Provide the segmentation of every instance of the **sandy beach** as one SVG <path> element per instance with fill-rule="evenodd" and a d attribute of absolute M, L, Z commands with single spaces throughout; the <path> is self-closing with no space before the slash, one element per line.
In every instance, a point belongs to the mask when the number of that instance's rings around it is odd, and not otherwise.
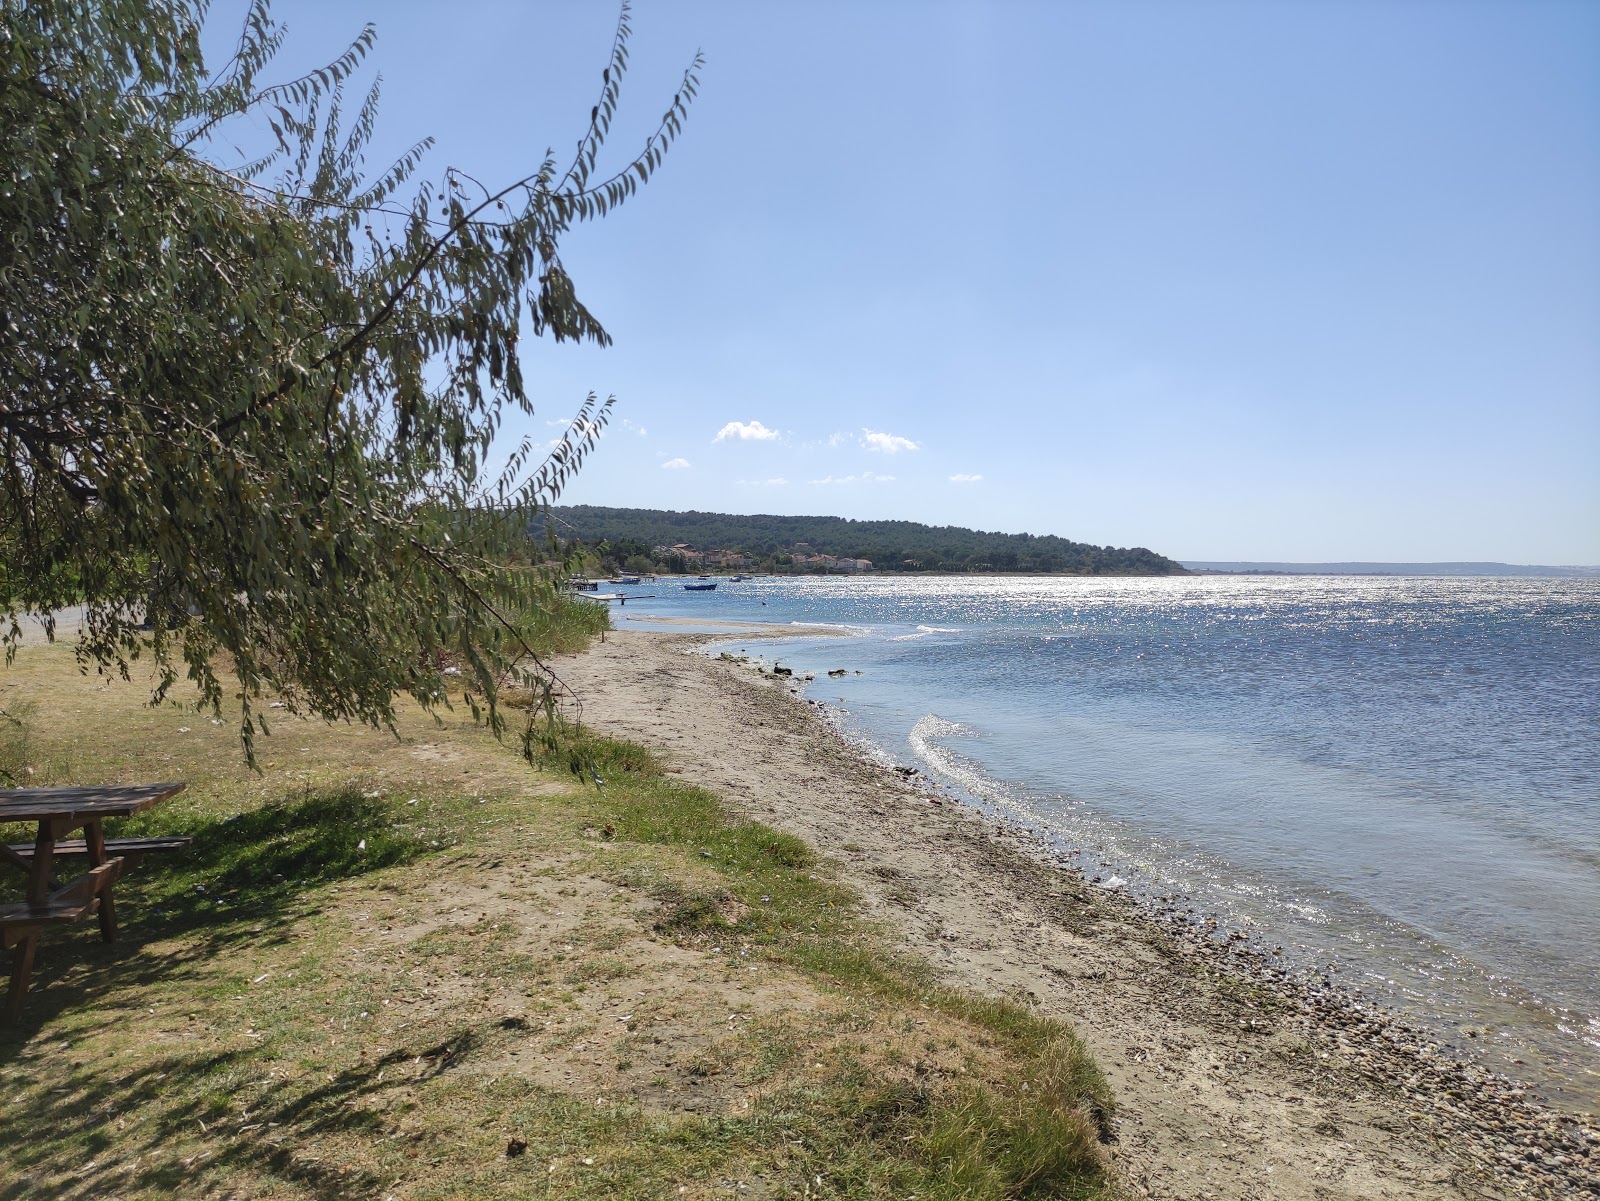
<path fill-rule="evenodd" d="M 796 696 L 789 681 L 696 653 L 713 635 L 627 628 L 586 654 L 561 658 L 556 669 L 583 701 L 584 720 L 603 732 L 639 741 L 663 754 L 674 770 L 763 821 L 803 837 L 832 859 L 899 944 L 935 963 L 952 983 L 1023 999 L 1074 1024 L 1103 1067 L 1117 1097 L 1115 1160 L 1134 1195 L 1167 1198 L 1459 1198 L 1593 1195 L 1600 1186 L 1600 1134 L 1591 1121 L 1545 1109 L 1514 1084 L 1457 1061 L 1383 1016 L 1353 1008 L 1335 995 L 1277 982 L 1265 957 L 1232 942 L 1182 937 L 1155 912 L 1078 876 L 1019 831 L 1007 830 L 926 784 L 871 760 L 839 736 L 818 707 Z M 793 629 L 746 627 L 738 639 L 796 633 Z"/>

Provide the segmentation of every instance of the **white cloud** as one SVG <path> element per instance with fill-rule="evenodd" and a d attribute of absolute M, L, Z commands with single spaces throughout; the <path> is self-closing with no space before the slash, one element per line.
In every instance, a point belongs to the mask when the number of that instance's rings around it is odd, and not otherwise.
<path fill-rule="evenodd" d="M 662 469 L 678 470 L 691 468 L 691 464 L 685 459 L 680 457 L 671 459 L 661 464 Z"/>
<path fill-rule="evenodd" d="M 787 485 L 788 481 L 782 477 L 775 477 L 762 480 L 739 480 L 735 483 L 740 486 L 782 486 Z"/>
<path fill-rule="evenodd" d="M 850 439 L 850 434 L 843 432 L 837 432 L 829 436 L 826 441 L 826 445 L 831 448 L 836 448 L 846 442 Z"/>
<path fill-rule="evenodd" d="M 853 474 L 840 477 L 830 475 L 823 478 L 809 481 L 811 485 L 836 485 L 851 484 L 859 482 L 866 483 L 883 483 L 894 482 L 895 476 L 866 471 L 858 475 Z"/>
<path fill-rule="evenodd" d="M 973 474 L 959 473 L 948 476 L 950 482 L 958 484 L 968 484 L 982 481 L 984 477 L 980 474 Z"/>
<path fill-rule="evenodd" d="M 780 436 L 778 431 L 767 428 L 761 422 L 753 420 L 747 423 L 736 421 L 730 421 L 721 428 L 712 441 L 719 442 L 727 440 L 750 441 L 763 441 L 776 439 Z"/>
<path fill-rule="evenodd" d="M 918 444 L 908 438 L 863 428 L 860 444 L 865 450 L 890 454 L 920 449 Z"/>
<path fill-rule="evenodd" d="M 636 433 L 641 437 L 646 437 L 648 432 L 646 428 L 633 422 L 632 420 L 623 417 L 622 424 L 625 429 Z"/>

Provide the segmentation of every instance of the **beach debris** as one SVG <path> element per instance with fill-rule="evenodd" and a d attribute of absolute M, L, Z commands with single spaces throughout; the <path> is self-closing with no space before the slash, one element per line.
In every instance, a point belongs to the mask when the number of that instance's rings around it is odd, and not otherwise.
<path fill-rule="evenodd" d="M 792 669 L 775 664 L 772 670 L 772 674 L 776 676 L 792 677 L 793 673 Z"/>
<path fill-rule="evenodd" d="M 908 778 L 919 775 L 919 769 L 912 767 L 900 766 L 896 766 L 893 770 L 903 777 Z"/>
<path fill-rule="evenodd" d="M 1128 881 L 1116 875 L 1112 875 L 1111 877 L 1103 882 L 1102 887 L 1109 891 L 1116 891 L 1127 887 Z"/>

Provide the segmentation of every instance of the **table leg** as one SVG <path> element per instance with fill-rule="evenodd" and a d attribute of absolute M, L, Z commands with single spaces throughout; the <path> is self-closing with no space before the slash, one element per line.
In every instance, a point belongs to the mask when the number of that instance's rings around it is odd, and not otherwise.
<path fill-rule="evenodd" d="M 51 889 L 51 870 L 55 841 L 53 825 L 50 820 L 41 820 L 38 826 L 27 894 L 27 901 L 33 905 L 44 905 Z"/>
<path fill-rule="evenodd" d="M 115 940 L 116 932 L 115 910 L 111 884 L 107 882 L 103 885 L 99 894 L 98 917 L 102 940 L 109 943 Z M 85 841 L 91 867 L 98 867 L 106 862 L 105 840 L 101 820 L 91 820 L 85 824 Z"/>
<path fill-rule="evenodd" d="M 23 999 L 30 979 L 37 936 L 31 932 L 22 935 L 13 949 L 13 963 L 4 1015 L 8 1022 L 15 1022 L 20 1017 Z"/>

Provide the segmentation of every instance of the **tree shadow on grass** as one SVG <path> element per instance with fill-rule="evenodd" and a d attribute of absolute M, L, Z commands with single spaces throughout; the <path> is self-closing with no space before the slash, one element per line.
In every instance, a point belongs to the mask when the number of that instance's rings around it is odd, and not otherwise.
<path fill-rule="evenodd" d="M 238 946 L 282 943 L 294 921 L 322 908 L 321 886 L 416 860 L 436 849 L 402 826 L 395 806 L 347 787 L 269 803 L 251 811 L 194 825 L 192 813 L 184 821 L 194 843 L 184 851 L 153 854 L 118 881 L 115 891 L 119 928 L 117 942 L 102 943 L 93 920 L 46 931 L 38 946 L 34 980 L 18 1025 L 0 1028 L 1 1062 L 65 1012 L 102 1007 L 114 1013 L 123 991 L 210 970 L 212 960 Z M 109 834 L 152 835 L 179 832 L 145 819 Z M 60 861 L 63 877 L 77 871 L 82 859 Z"/>
<path fill-rule="evenodd" d="M 306 793 L 298 800 L 273 803 L 190 830 L 195 839 L 188 851 L 145 864 L 129 884 L 130 901 L 144 912 L 142 923 L 150 939 L 196 934 L 225 941 L 256 936 L 250 926 L 305 908 L 307 892 L 320 886 L 411 861 L 430 852 L 431 847 L 402 827 L 394 804 L 348 787 L 332 791 Z M 150 824 L 137 831 L 141 834 L 173 833 Z"/>
<path fill-rule="evenodd" d="M 187 814 L 188 851 L 152 856 L 117 885 L 119 940 L 104 945 L 92 920 L 49 933 L 40 943 L 35 978 L 19 1024 L 0 1028 L 0 1064 L 47 1072 L 64 1087 L 34 1090 L 30 1104 L 0 1106 L 0 1145 L 5 1145 L 9 1179 L 0 1181 L 0 1199 L 36 1195 L 35 1172 L 60 1171 L 65 1163 L 102 1164 L 55 1194 L 88 1197 L 133 1188 L 181 1191 L 192 1179 L 189 1164 L 161 1154 L 172 1138 L 223 1122 L 231 1133 L 210 1148 L 207 1165 L 252 1167 L 321 1196 L 371 1195 L 381 1182 L 319 1161 L 302 1149 L 320 1133 L 357 1131 L 380 1120 L 355 1102 L 375 1090 L 412 1085 L 457 1063 L 480 1036 L 470 1025 L 421 1050 L 402 1050 L 342 1072 L 318 1086 L 286 1079 L 261 1086 L 259 1057 L 253 1048 L 222 1050 L 201 1038 L 194 1049 L 130 1067 L 48 1040 L 91 1024 L 115 1023 L 131 1008 L 143 1008 L 148 987 L 189 981 L 200 994 L 217 987 L 216 957 L 244 948 L 286 942 L 294 922 L 321 909 L 320 886 L 417 860 L 435 849 L 402 826 L 398 807 L 350 788 L 308 793 L 199 825 Z M 232 1089 L 247 1079 L 253 1083 L 250 1130 L 240 1131 Z M 176 833 L 154 813 L 116 833 Z M 135 1132 L 116 1130 L 115 1114 L 136 1112 Z"/>
<path fill-rule="evenodd" d="M 108 838 L 189 833 L 194 841 L 186 850 L 152 853 L 129 868 L 116 886 L 119 940 L 106 949 L 116 959 L 132 958 L 126 952 L 156 941 L 196 935 L 221 944 L 257 937 L 253 926 L 312 908 L 307 893 L 319 886 L 411 861 L 435 849 L 401 827 L 395 806 L 348 787 L 271 802 L 249 812 L 197 823 L 192 813 L 174 821 L 156 811 L 106 831 Z M 93 923 L 64 928 L 64 937 L 47 938 L 40 949 L 74 942 L 73 934 L 93 928 Z M 54 870 L 64 880 L 83 868 L 83 859 L 58 859 Z M 21 875 L 13 871 L 5 883 L 20 899 Z"/>
<path fill-rule="evenodd" d="M 254 1049 L 219 1051 L 207 1048 L 163 1057 L 130 1070 L 108 1061 L 88 1062 L 71 1074 L 71 1087 L 44 1092 L 28 1113 L 8 1113 L 7 1174 L 0 1182 L 0 1201 L 47 1195 L 66 1201 L 85 1201 L 144 1189 L 161 1195 L 229 1197 L 253 1195 L 275 1180 L 327 1201 L 381 1196 L 396 1183 L 396 1173 L 339 1164 L 317 1145 L 318 1138 L 357 1135 L 374 1142 L 392 1131 L 383 1094 L 413 1089 L 457 1066 L 483 1043 L 502 1036 L 502 1027 L 487 1020 L 457 1026 L 445 1041 L 414 1048 L 401 1048 L 312 1082 L 308 1077 L 263 1080 Z M 426 1131 L 404 1145 L 419 1155 L 446 1150 Z M 249 1113 L 241 1116 L 235 1106 L 237 1084 L 251 1084 Z M 236 1169 L 250 1174 L 241 1193 L 227 1188 L 226 1176 Z M 118 1113 L 138 1112 L 139 1122 L 130 1129 L 119 1128 Z M 172 1148 L 187 1136 L 191 1138 L 183 1158 Z M 194 1148 L 194 1133 L 203 1132 L 203 1148 Z"/>

